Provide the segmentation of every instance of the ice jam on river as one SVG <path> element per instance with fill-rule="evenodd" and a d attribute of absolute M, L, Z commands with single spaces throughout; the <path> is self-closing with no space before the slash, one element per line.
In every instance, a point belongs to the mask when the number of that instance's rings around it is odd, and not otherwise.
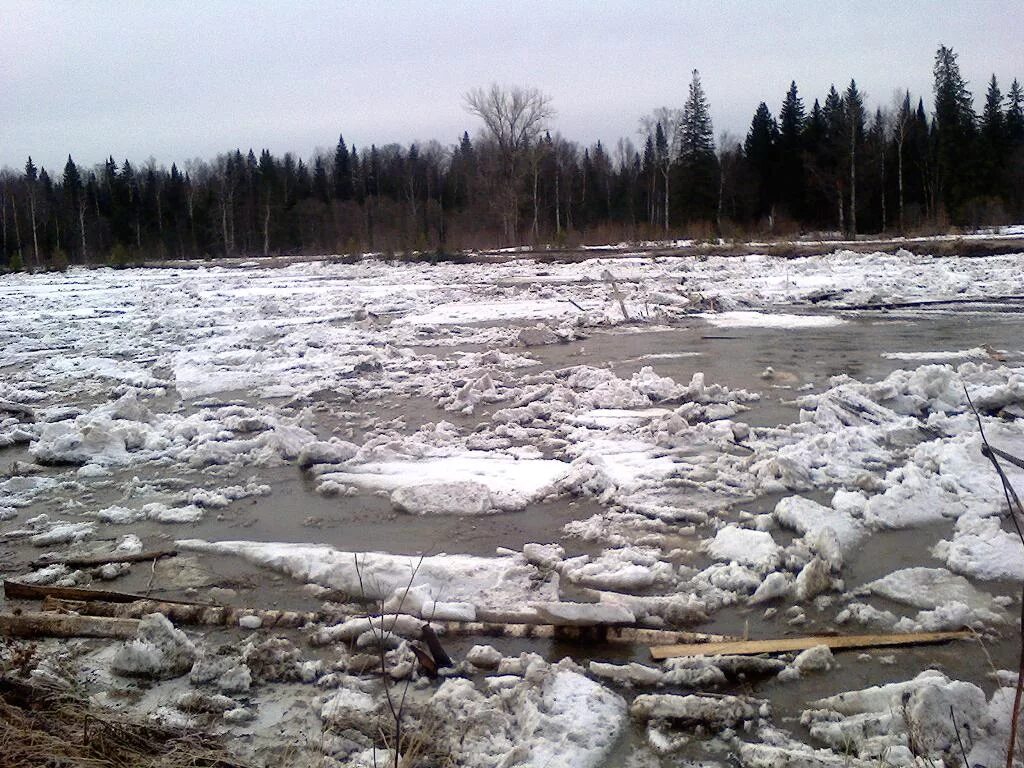
<path fill-rule="evenodd" d="M 1020 317 L 1024 254 L 955 258 L 840 251 L 804 258 L 605 255 L 573 263 L 483 258 L 464 264 L 306 262 L 0 276 L 0 568 L 8 580 L 35 587 L 86 588 L 146 596 L 146 602 L 91 602 L 57 589 L 46 603 L 8 596 L 1 609 L 8 628 L 45 609 L 72 637 L 2 640 L 4 674 L 85 693 L 94 708 L 225 735 L 235 756 L 254 765 L 370 766 L 392 764 L 397 749 L 408 766 L 651 766 L 699 763 L 751 766 L 1001 765 L 1005 762 L 1016 678 L 1024 551 L 965 393 L 970 393 L 991 446 L 1024 457 L 1024 374 Z M 824 643 L 782 655 L 686 655 L 655 662 L 648 646 L 712 637 L 761 639 L 964 630 L 971 638 L 938 645 L 833 651 Z M 1024 492 L 1024 469 L 1004 461 L 1009 481 Z M 75 636 L 87 618 L 99 638 Z"/>

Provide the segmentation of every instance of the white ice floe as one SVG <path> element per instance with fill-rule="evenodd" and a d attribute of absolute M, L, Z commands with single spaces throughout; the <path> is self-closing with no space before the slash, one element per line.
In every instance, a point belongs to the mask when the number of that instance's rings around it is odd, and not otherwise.
<path fill-rule="evenodd" d="M 780 556 L 781 548 L 775 542 L 770 533 L 729 526 L 720 529 L 707 545 L 708 554 L 717 560 L 732 561 L 747 565 L 771 569 L 776 565 Z"/>
<path fill-rule="evenodd" d="M 831 315 L 805 315 L 751 311 L 728 311 L 716 313 L 703 313 L 699 315 L 712 325 L 723 328 L 763 328 L 786 329 L 824 328 L 842 325 L 845 321 L 841 318 Z"/>
<path fill-rule="evenodd" d="M 430 701 L 431 707 L 444 713 L 442 731 L 434 737 L 438 742 L 451 744 L 453 761 L 470 768 L 489 768 L 495 765 L 514 765 L 526 768 L 598 768 L 615 745 L 627 724 L 626 703 L 620 696 L 582 675 L 568 663 L 550 666 L 539 661 L 522 680 L 481 694 L 470 681 L 456 678 L 443 683 Z"/>
<path fill-rule="evenodd" d="M 521 557 L 481 557 L 466 555 L 434 555 L 421 558 L 380 553 L 357 553 L 340 551 L 323 545 L 231 541 L 214 543 L 197 540 L 177 541 L 177 547 L 190 551 L 237 555 L 255 564 L 284 573 L 302 582 L 312 583 L 373 599 L 386 599 L 397 593 L 403 596 L 409 587 L 425 587 L 421 592 L 410 589 L 405 610 L 440 619 L 453 618 L 465 620 L 464 603 L 473 606 L 477 615 L 536 617 L 536 612 L 527 605 L 527 601 L 558 601 L 554 584 L 536 584 L 531 578 L 538 572 Z"/>
<path fill-rule="evenodd" d="M 477 451 L 470 451 L 458 455 L 431 457 L 414 460 L 356 463 L 349 463 L 343 471 L 326 473 L 320 477 L 320 482 L 332 482 L 374 490 L 393 492 L 397 506 L 419 513 L 479 514 L 491 511 L 512 511 L 519 510 L 555 492 L 555 484 L 569 473 L 569 465 L 563 461 L 536 458 L 520 459 L 513 456 Z"/>

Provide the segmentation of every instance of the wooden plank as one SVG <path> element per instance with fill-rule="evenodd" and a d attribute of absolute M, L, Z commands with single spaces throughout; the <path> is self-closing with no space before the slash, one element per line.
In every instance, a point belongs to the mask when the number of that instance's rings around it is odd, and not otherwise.
<path fill-rule="evenodd" d="M 60 558 L 41 558 L 33 562 L 33 567 L 61 564 L 76 568 L 84 568 L 100 566 L 115 563 L 131 563 L 148 562 L 165 558 L 178 556 L 177 550 L 169 550 L 165 549 L 135 553 L 111 553 L 87 556 Z"/>
<path fill-rule="evenodd" d="M 19 614 L 0 613 L 0 636 L 31 638 L 38 637 L 58 637 L 63 638 L 84 637 L 128 639 L 136 636 L 140 620 L 133 619 L 105 618 L 67 614 L 23 612 Z"/>
<path fill-rule="evenodd" d="M 174 624 L 238 627 L 241 617 L 252 616 L 259 618 L 263 629 L 296 629 L 321 620 L 321 615 L 314 612 L 248 609 L 226 606 L 192 605 L 156 600 L 141 600 L 130 603 L 115 603 L 99 601 L 79 601 L 48 597 L 42 602 L 42 611 L 47 612 L 71 613 L 112 618 L 139 618 L 152 613 L 161 613 Z"/>
<path fill-rule="evenodd" d="M 114 602 L 121 603 L 130 603 L 141 600 L 149 600 L 148 596 L 113 591 L 68 587 L 59 587 L 23 584 L 15 581 L 4 580 L 4 596 L 9 599 L 19 599 L 40 600 L 50 597 L 69 600 Z M 197 602 L 162 599 L 162 602 L 184 605 L 205 605 Z"/>
<path fill-rule="evenodd" d="M 948 631 L 944 632 L 933 632 L 836 636 L 812 636 L 759 640 L 683 644 L 650 647 L 651 657 L 657 660 L 684 656 L 745 655 L 780 653 L 805 650 L 820 645 L 826 645 L 832 650 L 914 645 L 935 643 L 971 638 L 975 636 L 971 631 Z"/>

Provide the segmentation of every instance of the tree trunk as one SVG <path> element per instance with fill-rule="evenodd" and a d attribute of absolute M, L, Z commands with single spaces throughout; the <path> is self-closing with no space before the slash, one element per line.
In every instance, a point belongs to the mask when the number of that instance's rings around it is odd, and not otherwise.
<path fill-rule="evenodd" d="M 222 233 L 224 245 L 225 256 L 230 256 L 230 244 L 228 230 L 227 201 L 226 196 L 222 196 Z"/>
<path fill-rule="evenodd" d="M 885 232 L 887 228 L 886 190 L 885 160 L 884 149 L 884 142 L 880 155 L 881 192 L 881 219 L 882 231 Z"/>
<path fill-rule="evenodd" d="M 667 166 L 663 169 L 664 187 L 664 230 L 666 235 L 669 233 L 669 199 L 669 167 Z"/>
<path fill-rule="evenodd" d="M 263 256 L 270 256 L 270 202 L 268 199 L 263 209 Z"/>
<path fill-rule="evenodd" d="M 555 180 L 555 202 L 556 224 L 556 234 L 560 236 L 562 231 L 560 201 L 560 166 L 556 167 Z"/>
<path fill-rule="evenodd" d="M 898 207 L 899 229 L 901 236 L 904 232 L 904 186 L 903 163 L 903 138 L 902 134 L 897 144 L 898 154 Z"/>
<path fill-rule="evenodd" d="M 841 186 L 841 183 L 837 178 L 836 187 L 838 210 L 838 227 L 840 232 L 846 232 L 845 226 L 844 199 Z"/>
<path fill-rule="evenodd" d="M 539 239 L 539 210 L 538 189 L 539 163 L 535 163 L 533 170 L 533 213 L 532 234 L 535 245 Z"/>
<path fill-rule="evenodd" d="M 17 247 L 17 251 L 19 258 L 24 265 L 23 256 L 23 248 L 16 206 L 16 199 L 12 194 L 11 199 L 12 212 L 15 231 L 15 236 Z"/>
<path fill-rule="evenodd" d="M 84 263 L 88 258 L 87 245 L 87 241 L 85 223 L 85 201 L 82 199 L 79 206 L 79 218 L 81 241 L 81 256 Z"/>
<path fill-rule="evenodd" d="M 850 186 L 851 190 L 850 199 L 850 233 L 855 239 L 857 234 L 856 205 L 856 127 L 851 125 L 850 160 Z"/>
<path fill-rule="evenodd" d="M 725 171 L 720 169 L 719 178 L 719 183 L 718 198 L 716 212 L 716 227 L 719 237 L 721 237 L 722 229 L 722 216 L 724 199 Z"/>
<path fill-rule="evenodd" d="M 37 228 L 34 199 L 34 194 L 30 191 L 29 197 L 30 205 L 31 222 L 33 241 L 33 250 L 36 269 L 40 269 L 40 260 L 38 244 Z"/>

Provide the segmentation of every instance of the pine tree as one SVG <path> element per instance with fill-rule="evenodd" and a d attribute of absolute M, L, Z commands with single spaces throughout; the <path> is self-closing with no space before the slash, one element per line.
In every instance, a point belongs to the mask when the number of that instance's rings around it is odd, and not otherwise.
<path fill-rule="evenodd" d="M 825 127 L 825 135 L 822 145 L 822 158 L 828 183 L 832 188 L 832 202 L 837 215 L 836 223 L 840 231 L 846 231 L 846 200 L 848 177 L 848 168 L 845 161 L 848 155 L 849 141 L 845 100 L 832 84 L 821 112 Z"/>
<path fill-rule="evenodd" d="M 804 218 L 804 131 L 806 119 L 803 102 L 799 97 L 796 82 L 792 81 L 780 111 L 779 122 L 779 182 L 780 200 L 784 204 L 789 215 L 799 220 Z"/>
<path fill-rule="evenodd" d="M 934 68 L 935 124 L 938 154 L 939 194 L 954 220 L 962 221 L 965 214 L 962 207 L 973 191 L 973 181 L 971 149 L 975 119 L 972 96 L 960 72 L 955 51 L 943 45 L 937 51 Z"/>
<path fill-rule="evenodd" d="M 33 162 L 31 156 L 29 156 L 25 168 L 25 175 L 30 207 L 30 220 L 32 231 L 34 260 L 36 269 L 41 267 L 38 239 L 37 226 L 37 185 L 38 173 L 36 167 Z"/>
<path fill-rule="evenodd" d="M 349 151 L 345 144 L 343 137 L 340 134 L 335 154 L 333 167 L 334 193 L 335 200 L 347 201 L 352 199 L 353 194 L 351 161 Z"/>
<path fill-rule="evenodd" d="M 984 192 L 994 196 L 1000 194 L 1002 186 L 1001 181 L 1006 160 L 1007 150 L 1005 119 L 1003 112 L 1003 96 L 993 73 L 988 87 L 984 109 L 980 121 L 979 143 L 978 152 L 981 165 L 981 182 L 985 187 Z"/>
<path fill-rule="evenodd" d="M 325 204 L 329 203 L 330 195 L 326 164 L 321 156 L 317 155 L 314 161 L 313 178 L 312 176 L 313 193 L 315 197 Z"/>
<path fill-rule="evenodd" d="M 70 154 L 65 166 L 62 180 L 67 209 L 69 216 L 77 221 L 80 236 L 81 258 L 85 259 L 87 255 L 85 220 L 85 202 L 82 193 L 82 184 L 81 175 Z"/>
<path fill-rule="evenodd" d="M 771 227 L 774 223 L 774 207 L 777 200 L 777 184 L 776 173 L 779 130 L 776 121 L 765 103 L 761 102 L 756 110 L 744 143 L 744 154 L 754 171 L 756 177 L 757 201 L 754 213 L 756 219 L 767 218 Z"/>
<path fill-rule="evenodd" d="M 863 98 L 858 89 L 854 80 L 851 81 L 843 97 L 843 105 L 845 116 L 845 123 L 848 152 L 846 158 L 849 175 L 849 231 L 854 237 L 857 233 L 857 174 L 860 150 L 863 143 L 866 119 L 866 114 Z"/>
<path fill-rule="evenodd" d="M 830 220 L 832 208 L 830 202 L 833 191 L 828 172 L 829 166 L 826 154 L 826 127 L 824 113 L 819 102 L 816 98 L 811 111 L 805 122 L 802 143 L 804 148 L 805 196 L 804 222 L 812 222 L 817 226 L 821 226 Z"/>
<path fill-rule="evenodd" d="M 1007 137 L 1010 143 L 1017 146 L 1024 144 L 1024 90 L 1015 78 L 1006 96 L 1005 128 Z"/>
<path fill-rule="evenodd" d="M 665 234 L 669 232 L 670 182 L 671 168 L 673 161 L 672 153 L 663 127 L 659 121 L 656 125 L 655 134 L 655 157 L 663 182 L 663 208 L 662 213 Z"/>
<path fill-rule="evenodd" d="M 717 199 L 717 160 L 709 105 L 700 80 L 699 72 L 695 69 L 692 74 L 688 97 L 683 109 L 679 131 L 680 139 L 680 166 L 684 199 L 684 209 L 687 216 L 701 220 L 710 220 L 714 215 Z"/>

